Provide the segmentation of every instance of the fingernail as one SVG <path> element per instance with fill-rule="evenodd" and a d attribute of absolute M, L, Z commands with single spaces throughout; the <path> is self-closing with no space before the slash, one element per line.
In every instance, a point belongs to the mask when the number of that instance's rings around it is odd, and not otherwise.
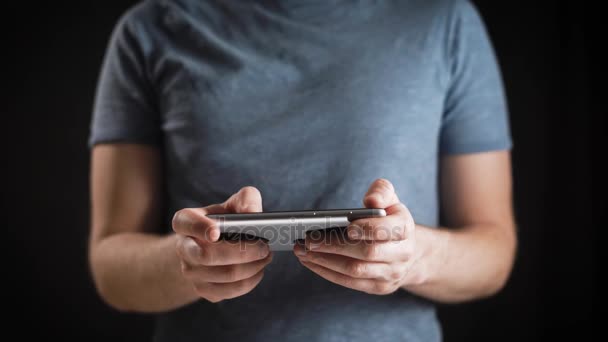
<path fill-rule="evenodd" d="M 304 248 L 300 247 L 296 247 L 295 252 L 296 255 L 299 256 L 305 256 L 306 254 L 306 250 Z"/>
<path fill-rule="evenodd" d="M 215 241 L 219 239 L 220 235 L 220 234 L 219 230 L 215 229 L 212 229 L 210 232 L 209 236 L 211 240 L 211 241 Z"/>
<path fill-rule="evenodd" d="M 319 249 L 322 246 L 319 244 L 315 244 L 311 243 L 310 245 L 309 243 L 308 249 L 311 250 Z"/>
<path fill-rule="evenodd" d="M 265 247 L 260 248 L 259 253 L 260 258 L 265 258 L 269 253 L 270 252 L 268 247 L 267 246 L 263 246 Z"/>

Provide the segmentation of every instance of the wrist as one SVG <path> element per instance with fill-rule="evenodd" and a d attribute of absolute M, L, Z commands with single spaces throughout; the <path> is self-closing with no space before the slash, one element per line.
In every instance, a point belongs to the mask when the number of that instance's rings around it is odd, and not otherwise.
<path fill-rule="evenodd" d="M 405 276 L 402 286 L 406 290 L 434 284 L 440 280 L 442 272 L 447 260 L 449 241 L 451 237 L 451 232 L 446 230 L 416 225 L 415 241 L 416 244 L 414 254 L 411 260 L 411 266 L 406 277 Z"/>

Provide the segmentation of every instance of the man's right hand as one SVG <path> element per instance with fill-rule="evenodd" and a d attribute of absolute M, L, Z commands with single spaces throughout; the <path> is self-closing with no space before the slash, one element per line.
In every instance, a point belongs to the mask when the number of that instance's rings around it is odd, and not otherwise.
<path fill-rule="evenodd" d="M 199 296 L 209 301 L 214 302 L 237 297 L 250 292 L 262 279 L 265 266 L 271 262 L 272 255 L 266 242 L 261 240 L 251 241 L 239 241 L 219 240 L 220 232 L 216 221 L 207 217 L 208 214 L 262 212 L 262 201 L 260 192 L 255 187 L 244 187 L 223 203 L 200 208 L 187 208 L 176 212 L 172 223 L 173 229 L 177 234 L 177 253 L 181 260 L 182 273 L 192 284 Z"/>

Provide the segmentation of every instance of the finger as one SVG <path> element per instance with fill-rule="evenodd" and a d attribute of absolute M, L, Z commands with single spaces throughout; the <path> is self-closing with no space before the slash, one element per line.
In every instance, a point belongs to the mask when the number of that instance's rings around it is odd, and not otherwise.
<path fill-rule="evenodd" d="M 177 211 L 174 216 L 172 222 L 172 229 L 178 234 L 189 236 L 193 237 L 200 241 L 207 242 L 213 242 L 218 240 L 220 235 L 220 230 L 215 220 L 206 217 L 206 215 L 224 213 L 225 209 L 220 205 L 213 205 L 202 208 L 188 208 Z"/>
<path fill-rule="evenodd" d="M 191 265 L 201 265 L 212 266 L 227 265 L 247 263 L 266 258 L 270 252 L 267 243 L 261 240 L 241 241 L 233 241 L 223 240 L 213 243 L 200 244 L 190 237 L 179 236 L 177 243 L 177 251 L 179 256 L 187 263 Z"/>
<path fill-rule="evenodd" d="M 351 277 L 310 262 L 302 261 L 302 264 L 313 272 L 329 281 L 342 286 L 367 293 L 376 294 L 388 294 L 397 289 L 391 283 L 369 279 L 360 279 Z"/>
<path fill-rule="evenodd" d="M 305 242 L 306 252 L 310 251 L 320 253 L 336 254 L 362 260 L 380 262 L 407 261 L 411 257 L 413 249 L 413 244 L 410 240 L 398 241 L 379 241 L 357 240 L 344 239 L 346 240 L 332 239 L 318 240 L 307 236 Z"/>
<path fill-rule="evenodd" d="M 230 212 L 239 213 L 247 213 L 262 212 L 262 199 L 260 191 L 256 188 L 251 186 L 247 186 L 242 188 L 236 193 L 231 196 L 224 204 L 225 208 Z"/>
<path fill-rule="evenodd" d="M 192 279 L 199 279 L 202 281 L 218 283 L 229 283 L 238 281 L 252 277 L 259 272 L 272 261 L 272 252 L 266 258 L 251 262 L 242 264 L 238 264 L 218 266 L 194 266 L 182 261 L 182 272 L 185 277 Z"/>
<path fill-rule="evenodd" d="M 353 221 L 346 229 L 349 238 L 355 240 L 376 240 L 380 241 L 399 240 L 405 240 L 412 234 L 415 227 L 413 219 L 408 209 L 401 202 L 386 208 L 387 216 L 383 217 L 364 218 Z"/>
<path fill-rule="evenodd" d="M 217 302 L 221 300 L 235 298 L 250 292 L 252 290 L 259 284 L 262 279 L 265 271 L 263 269 L 249 278 L 230 283 L 216 283 L 210 282 L 200 283 L 200 285 L 195 285 L 197 292 L 206 294 L 205 298 L 213 302 Z"/>
<path fill-rule="evenodd" d="M 376 180 L 372 183 L 364 197 L 363 202 L 366 208 L 386 208 L 398 203 L 399 203 L 399 199 L 391 182 L 385 179 L 381 178 Z"/>
<path fill-rule="evenodd" d="M 394 271 L 390 264 L 382 262 L 370 262 L 334 254 L 322 253 L 308 252 L 299 256 L 299 260 L 316 264 L 337 272 L 354 278 L 365 279 L 380 279 L 388 281 L 397 280 L 402 276 L 399 272 Z M 297 248 L 302 248 L 301 246 Z"/>

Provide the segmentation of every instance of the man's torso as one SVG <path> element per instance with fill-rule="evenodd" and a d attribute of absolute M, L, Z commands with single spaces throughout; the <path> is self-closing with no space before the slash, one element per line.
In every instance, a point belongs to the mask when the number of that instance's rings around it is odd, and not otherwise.
<path fill-rule="evenodd" d="M 159 102 L 168 195 L 167 218 L 182 207 L 195 207 L 221 202 L 244 185 L 255 185 L 262 193 L 264 210 L 287 210 L 359 207 L 368 185 L 379 176 L 389 179 L 418 222 L 434 227 L 438 219 L 437 174 L 438 143 L 449 70 L 446 63 L 447 5 L 431 1 L 205 1 L 161 1 L 142 4 L 133 14 L 141 23 L 147 66 Z M 201 301 L 158 318 L 157 340 L 187 340 L 198 338 L 268 340 L 277 338 L 325 340 L 437 340 L 441 336 L 432 304 L 403 291 L 387 296 L 372 296 L 332 284 L 303 268 L 291 253 L 277 253 L 259 286 L 247 295 L 215 304 Z"/>

